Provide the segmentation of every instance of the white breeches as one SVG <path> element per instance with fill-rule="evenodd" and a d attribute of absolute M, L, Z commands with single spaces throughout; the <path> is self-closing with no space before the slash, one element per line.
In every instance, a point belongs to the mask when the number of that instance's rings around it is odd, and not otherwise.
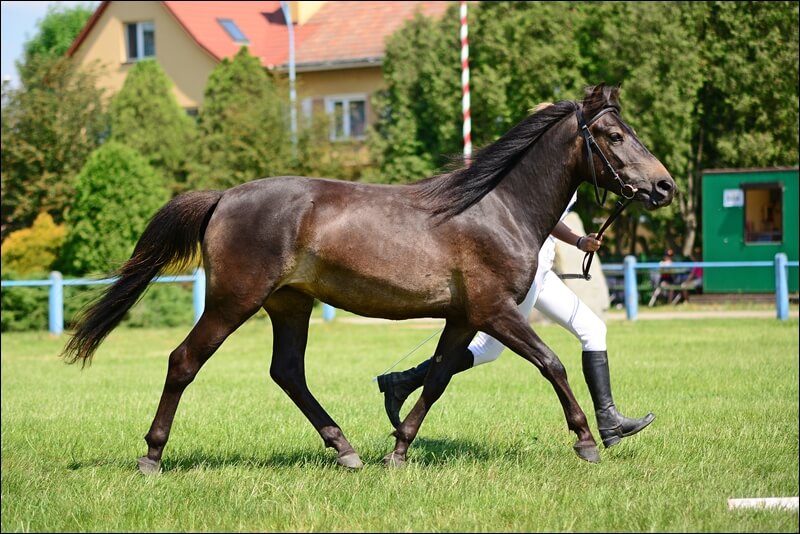
<path fill-rule="evenodd" d="M 524 301 L 519 306 L 519 312 L 527 319 L 534 307 L 551 320 L 568 330 L 581 342 L 583 351 L 606 351 L 606 324 L 564 284 L 550 268 L 543 271 L 538 269 L 534 281 Z M 500 342 L 483 332 L 479 332 L 470 344 L 469 349 L 474 356 L 474 366 L 493 361 L 498 358 L 504 347 Z"/>

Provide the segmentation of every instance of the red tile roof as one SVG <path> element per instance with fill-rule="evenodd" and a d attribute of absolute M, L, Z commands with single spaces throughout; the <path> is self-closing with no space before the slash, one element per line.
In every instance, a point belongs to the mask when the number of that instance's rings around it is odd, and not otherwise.
<path fill-rule="evenodd" d="M 398 1 L 329 1 L 297 31 L 296 54 L 296 62 L 300 67 L 304 64 L 324 64 L 368 59 L 383 58 L 385 39 L 406 21 L 412 18 L 418 9 L 424 14 L 430 16 L 440 16 L 452 2 Z M 286 63 L 288 58 L 284 58 L 280 63 Z"/>
<path fill-rule="evenodd" d="M 219 24 L 218 19 L 231 19 L 248 39 L 250 53 L 260 58 L 265 66 L 272 66 L 287 55 L 288 43 L 288 31 L 283 16 L 279 1 L 208 1 L 198 2 L 176 1 L 162 2 L 196 42 L 218 59 L 234 56 L 243 44 L 234 41 L 224 28 Z"/>
<path fill-rule="evenodd" d="M 440 1 L 328 1 L 303 25 L 295 26 L 295 59 L 298 68 L 309 67 L 323 68 L 327 65 L 378 61 L 383 57 L 385 39 L 419 9 L 427 16 L 440 16 L 452 2 Z M 242 45 L 233 40 L 219 23 L 217 19 L 231 19 L 248 39 L 250 52 L 261 59 L 263 66 L 270 67 L 288 64 L 288 34 L 279 1 L 163 1 L 164 5 L 197 44 L 218 60 L 235 54 Z M 81 44 L 109 3 L 103 1 L 69 49 L 68 54 L 72 55 Z"/>

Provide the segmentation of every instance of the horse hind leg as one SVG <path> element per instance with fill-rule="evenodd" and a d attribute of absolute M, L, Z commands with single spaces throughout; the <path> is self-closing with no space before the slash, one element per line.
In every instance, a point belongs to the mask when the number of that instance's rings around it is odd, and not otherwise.
<path fill-rule="evenodd" d="M 270 371 L 271 378 L 278 384 L 297 406 L 320 434 L 326 447 L 333 447 L 337 452 L 337 463 L 347 468 L 356 469 L 363 467 L 363 463 L 355 450 L 345 437 L 340 428 L 319 403 L 308 388 L 305 375 L 304 359 L 307 342 L 309 321 L 314 299 L 304 293 L 285 287 L 272 294 L 264 305 L 273 325 L 273 355 Z"/>
<path fill-rule="evenodd" d="M 383 458 L 384 466 L 394 468 L 405 466 L 407 451 L 411 443 L 415 438 L 424 419 L 431 407 L 442 395 L 459 365 L 459 359 L 464 353 L 477 331 L 465 325 L 455 324 L 448 322 L 440 338 L 430 367 L 425 379 L 421 395 L 406 417 L 393 434 L 396 438 L 395 449 Z"/>
<path fill-rule="evenodd" d="M 201 317 L 183 342 L 170 354 L 167 374 L 163 391 L 154 419 L 148 432 L 145 437 L 148 447 L 148 454 L 138 460 L 139 470 L 145 474 L 155 474 L 159 472 L 163 451 L 169 437 L 170 431 L 179 402 L 185 389 L 195 378 L 201 367 L 215 352 L 227 337 L 258 310 L 258 305 L 247 309 L 228 300 L 227 306 L 220 306 L 217 300 L 207 299 L 207 305 Z M 208 304 L 212 302 L 217 302 L 213 307 Z"/>

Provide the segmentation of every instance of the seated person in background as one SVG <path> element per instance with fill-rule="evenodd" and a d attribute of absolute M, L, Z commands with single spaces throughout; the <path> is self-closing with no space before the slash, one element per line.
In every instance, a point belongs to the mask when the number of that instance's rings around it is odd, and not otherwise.
<path fill-rule="evenodd" d="M 661 271 L 660 276 L 659 285 L 662 289 L 662 293 L 666 293 L 667 301 L 674 304 L 674 291 L 671 289 L 667 289 L 667 286 L 675 284 L 675 280 L 674 273 L 667 271 Z M 670 247 L 665 253 L 660 263 L 663 266 L 668 266 L 672 264 L 674 253 Z"/>
<path fill-rule="evenodd" d="M 691 291 L 702 292 L 702 285 L 703 271 L 702 267 L 692 267 L 687 278 L 681 283 L 681 295 L 684 302 L 688 302 L 689 298 L 689 294 Z M 698 250 L 696 248 L 689 257 L 690 261 L 695 262 L 701 261 L 701 256 Z"/>
<path fill-rule="evenodd" d="M 666 297 L 667 302 L 672 302 L 675 296 L 673 290 L 668 288 L 669 285 L 674 284 L 674 280 L 673 273 L 668 270 L 651 271 L 651 280 L 654 286 L 654 291 L 649 302 L 648 306 L 653 308 L 659 297 Z M 673 261 L 672 259 L 674 254 L 672 249 L 667 249 L 664 254 L 662 260 L 658 263 L 662 267 L 667 267 L 671 265 Z"/>

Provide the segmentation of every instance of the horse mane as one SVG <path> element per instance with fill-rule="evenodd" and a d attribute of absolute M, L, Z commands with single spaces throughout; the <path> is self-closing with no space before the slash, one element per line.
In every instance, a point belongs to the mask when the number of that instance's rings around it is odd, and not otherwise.
<path fill-rule="evenodd" d="M 495 142 L 481 149 L 474 155 L 470 164 L 454 171 L 429 177 L 413 184 L 414 191 L 423 208 L 435 215 L 447 219 L 459 214 L 478 202 L 495 187 L 519 160 L 528 148 L 536 142 L 546 130 L 569 114 L 575 112 L 579 105 L 576 101 L 565 100 L 542 108 L 522 120 Z"/>

